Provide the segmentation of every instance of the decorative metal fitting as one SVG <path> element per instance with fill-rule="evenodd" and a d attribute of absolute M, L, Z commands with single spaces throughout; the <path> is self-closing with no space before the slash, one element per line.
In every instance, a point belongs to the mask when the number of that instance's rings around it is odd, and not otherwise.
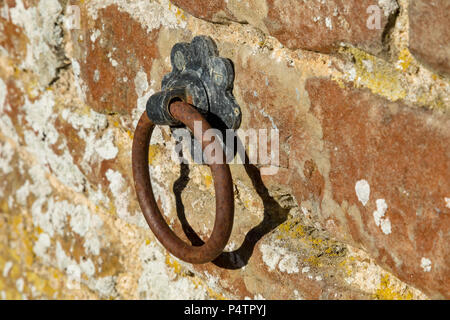
<path fill-rule="evenodd" d="M 180 122 L 171 115 L 169 108 L 171 102 L 181 100 L 194 106 L 206 119 L 214 127 L 220 129 L 237 129 L 241 122 L 241 110 L 232 93 L 233 88 L 234 74 L 233 66 L 230 60 L 219 56 L 217 47 L 212 39 L 206 36 L 197 36 L 189 43 L 176 43 L 172 49 L 171 56 L 172 72 L 163 76 L 161 91 L 151 96 L 147 103 L 146 111 L 149 118 L 153 123 L 161 125 L 180 125 Z"/>
<path fill-rule="evenodd" d="M 237 129 L 241 121 L 241 111 L 232 94 L 234 71 L 230 60 L 218 56 L 217 48 L 212 40 L 208 37 L 201 36 L 193 39 L 191 43 L 178 43 L 173 47 L 171 55 L 173 71 L 164 77 L 162 83 L 162 91 L 154 95 L 148 100 L 146 111 L 141 117 L 135 131 L 132 149 L 132 166 L 136 192 L 141 209 L 148 224 L 158 240 L 170 253 L 184 261 L 199 264 L 212 261 L 222 253 L 231 235 L 234 216 L 234 198 L 232 178 L 229 167 L 226 163 L 217 164 L 212 161 L 208 162 L 213 176 L 216 198 L 216 214 L 214 226 L 210 238 L 201 246 L 190 245 L 182 241 L 168 226 L 155 200 L 152 189 L 149 171 L 148 153 L 151 136 L 155 125 L 185 125 L 193 132 L 202 151 L 212 142 L 206 140 L 204 133 L 211 128 L 211 124 L 217 129 Z M 201 122 L 201 132 L 194 132 L 195 122 Z"/>

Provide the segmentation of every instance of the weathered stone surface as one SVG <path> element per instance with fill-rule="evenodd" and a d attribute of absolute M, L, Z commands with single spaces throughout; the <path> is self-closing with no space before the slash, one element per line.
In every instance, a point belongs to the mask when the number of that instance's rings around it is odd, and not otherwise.
<path fill-rule="evenodd" d="M 95 0 L 80 2 L 82 28 L 61 33 L 64 7 L 59 0 L 24 1 L 8 0 L 0 14 L 0 63 L 0 298 L 19 298 L 222 299 L 226 298 L 307 299 L 426 299 L 416 287 L 437 298 L 448 297 L 448 218 L 448 151 L 444 148 L 449 135 L 445 118 L 376 97 L 374 92 L 394 100 L 393 96 L 369 86 L 359 68 L 372 68 L 374 85 L 389 86 L 392 78 L 384 76 L 395 66 L 387 60 L 380 69 L 377 60 L 357 49 L 352 50 L 355 59 L 309 52 L 298 53 L 284 48 L 275 38 L 264 38 L 258 30 L 246 24 L 212 24 L 200 19 L 186 19 L 181 11 L 165 0 Z M 170 70 L 169 52 L 173 44 L 201 34 L 212 35 L 222 55 L 232 59 L 236 73 L 234 93 L 243 111 L 242 129 L 278 129 L 280 134 L 280 162 L 277 175 L 262 175 L 257 166 L 231 165 L 235 191 L 235 226 L 225 253 L 216 262 L 194 267 L 175 259 L 157 243 L 145 223 L 134 195 L 130 156 L 133 130 L 149 95 L 158 90 L 162 76 Z M 213 179 L 207 166 L 181 166 L 170 159 L 175 144 L 164 127 L 154 138 L 148 154 L 155 197 L 170 226 L 184 239 L 193 239 L 192 229 L 203 240 L 210 234 L 215 216 Z M 268 4 L 265 0 L 231 1 L 211 8 L 210 20 L 221 18 L 247 21 L 267 33 Z M 410 78 L 422 85 L 428 102 L 441 94 L 441 79 L 422 78 L 411 73 Z M 80 271 L 75 290 L 70 288 L 72 267 Z M 60 69 L 63 56 L 71 57 L 72 64 Z M 343 80 L 354 79 L 353 85 L 373 90 L 353 89 Z M 336 80 L 306 80 L 320 76 Z M 40 13 L 51 12 L 48 21 Z M 48 53 L 50 59 L 34 59 Z M 284 7 L 282 2 L 272 2 L 273 6 Z M 38 73 L 48 67 L 43 79 Z"/>
<path fill-rule="evenodd" d="M 375 3 L 370 0 L 357 0 L 348 2 L 336 1 L 324 1 L 268 0 L 269 11 L 265 23 L 270 33 L 278 39 L 289 48 L 299 48 L 323 52 L 331 52 L 342 43 L 347 43 L 363 49 L 374 54 L 379 54 L 382 50 L 384 31 L 388 24 L 391 17 L 397 8 L 395 1 L 378 1 L 380 25 L 374 28 L 368 26 L 372 24 L 371 15 L 375 12 L 368 12 L 368 8 Z"/>
<path fill-rule="evenodd" d="M 129 13 L 118 10 L 117 5 L 111 5 L 99 10 L 97 19 L 90 18 L 86 12 L 82 20 L 86 22 L 81 31 L 76 30 L 72 33 L 76 41 L 75 56 L 80 67 L 80 77 L 82 81 L 81 87 L 85 94 L 87 103 L 95 110 L 105 113 L 115 113 L 124 114 L 134 109 L 138 97 L 134 80 L 139 72 L 145 77 L 150 77 L 153 60 L 159 56 L 159 52 L 156 46 L 156 42 L 158 35 L 158 28 L 148 33 L 141 25 L 131 17 Z"/>
<path fill-rule="evenodd" d="M 217 22 L 235 21 L 236 19 L 229 9 L 227 7 L 227 1 L 223 0 L 208 0 L 200 2 L 193 0 L 172 0 L 171 2 L 182 9 L 188 12 L 194 16 L 208 21 Z"/>
<path fill-rule="evenodd" d="M 336 1 L 314 1 L 280 0 L 252 1 L 245 2 L 235 1 L 211 0 L 206 2 L 184 1 L 174 1 L 174 3 L 195 16 L 210 21 L 220 21 L 224 16 L 232 20 L 236 17 L 248 22 L 277 38 L 282 43 L 290 49 L 304 49 L 328 53 L 333 51 L 343 43 L 355 46 L 374 54 L 380 54 L 383 49 L 383 42 L 386 35 L 386 30 L 394 18 L 398 8 L 396 1 L 392 0 L 374 2 L 370 0 L 357 0 L 348 2 Z"/>
<path fill-rule="evenodd" d="M 4 43 L 8 49 L 23 50 L 25 46 L 29 49 L 28 54 L 20 60 L 17 59 L 21 56 L 12 56 L 17 62 L 17 66 L 24 69 L 31 70 L 36 74 L 39 74 L 38 81 L 40 85 L 44 86 L 48 85 L 57 78 L 59 68 L 63 68 L 66 63 L 62 46 L 62 6 L 57 2 L 51 2 L 40 4 L 35 2 L 8 1 L 5 11 L 0 18 L 4 26 L 0 36 L 0 40 Z M 35 30 L 40 30 L 43 32 L 35 32 Z"/>
<path fill-rule="evenodd" d="M 321 198 L 322 222 L 340 238 L 339 234 L 350 234 L 353 240 L 370 252 L 379 262 L 395 272 L 400 278 L 422 289 L 433 297 L 449 298 L 450 289 L 449 249 L 450 211 L 448 200 L 450 185 L 450 157 L 448 146 L 450 135 L 450 122 L 448 118 L 435 116 L 426 111 L 416 110 L 378 98 L 364 91 L 343 89 L 330 80 L 308 80 L 306 86 L 311 102 L 311 110 L 321 123 L 325 152 L 329 154 L 330 164 L 328 173 L 322 172 L 332 197 L 339 207 L 331 208 L 327 197 L 311 190 L 311 194 Z M 367 190 L 356 183 L 363 180 L 370 188 L 370 195 Z M 306 197 L 301 186 L 299 198 Z"/>
<path fill-rule="evenodd" d="M 321 221 L 321 225 L 342 241 L 365 247 L 378 262 L 391 270 L 403 280 L 424 290 L 432 296 L 439 298 L 448 297 L 448 262 L 445 257 L 449 255 L 447 243 L 448 239 L 449 221 L 448 193 L 450 189 L 449 154 L 446 145 L 450 135 L 448 118 L 434 115 L 427 111 L 415 110 L 400 103 L 392 103 L 365 90 L 342 87 L 334 81 L 322 79 L 308 80 L 305 87 L 311 104 L 311 114 L 304 114 L 298 107 L 290 109 L 300 94 L 291 86 L 283 89 L 284 83 L 277 82 L 284 76 L 288 83 L 295 83 L 288 69 L 280 68 L 280 75 L 275 71 L 259 77 L 256 71 L 250 77 L 243 74 L 237 77 L 238 84 L 241 78 L 248 93 L 242 96 L 252 115 L 249 125 L 244 118 L 243 126 L 280 126 L 281 154 L 288 149 L 288 160 L 282 156 L 278 175 L 262 177 L 269 189 L 284 187 L 294 194 L 297 201 L 311 219 Z M 249 61 L 246 67 L 266 73 L 268 68 L 254 63 Z M 363 181 L 370 189 L 369 198 L 364 201 L 364 188 L 357 183 Z M 429 260 L 436 267 L 429 270 L 421 263 Z"/>
<path fill-rule="evenodd" d="M 412 53 L 423 63 L 438 73 L 450 76 L 450 3 L 445 0 L 428 1 L 422 0 L 412 0 L 409 5 L 409 17 L 410 21 L 409 38 L 409 47 Z"/>

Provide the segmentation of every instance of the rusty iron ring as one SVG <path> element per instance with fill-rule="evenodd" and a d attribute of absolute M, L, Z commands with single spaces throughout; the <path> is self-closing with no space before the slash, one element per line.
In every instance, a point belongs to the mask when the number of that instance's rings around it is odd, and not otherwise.
<path fill-rule="evenodd" d="M 155 126 L 144 112 L 140 119 L 135 132 L 132 149 L 132 166 L 136 192 L 141 209 L 150 228 L 162 245 L 173 255 L 184 261 L 195 264 L 202 264 L 212 261 L 222 253 L 230 237 L 233 225 L 234 215 L 234 202 L 232 178 L 228 164 L 216 164 L 208 161 L 214 181 L 216 204 L 216 213 L 214 226 L 210 238 L 201 246 L 195 246 L 189 245 L 179 238 L 170 228 L 161 214 L 154 197 L 151 184 L 148 159 L 150 139 Z M 212 142 L 205 139 L 203 133 L 211 127 L 199 112 L 189 104 L 177 101 L 171 104 L 169 108 L 173 117 L 180 121 L 196 134 L 195 138 L 200 142 L 203 150 Z M 201 135 L 193 130 L 195 121 L 200 121 L 202 125 Z"/>

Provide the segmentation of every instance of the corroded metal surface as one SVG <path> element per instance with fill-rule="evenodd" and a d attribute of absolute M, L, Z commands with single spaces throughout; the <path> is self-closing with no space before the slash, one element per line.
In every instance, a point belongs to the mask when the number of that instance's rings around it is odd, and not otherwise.
<path fill-rule="evenodd" d="M 164 219 L 158 207 L 154 197 L 151 185 L 148 162 L 148 155 L 150 139 L 155 125 L 149 120 L 145 112 L 140 119 L 135 132 L 132 150 L 133 173 L 138 200 L 146 221 L 157 238 L 170 253 L 184 261 L 197 264 L 208 263 L 221 254 L 229 239 L 232 230 L 234 214 L 234 205 L 231 173 L 227 164 L 216 164 L 212 163 L 209 165 L 213 176 L 216 195 L 216 215 L 214 227 L 210 237 L 202 246 L 191 246 L 180 239 L 170 228 Z M 175 118 L 183 123 L 195 134 L 195 138 L 201 142 L 202 150 L 212 142 L 203 139 L 203 132 L 211 128 L 206 121 L 195 108 L 184 102 L 176 102 L 170 105 L 170 112 Z M 202 132 L 194 132 L 194 124 L 197 120 L 202 123 Z"/>

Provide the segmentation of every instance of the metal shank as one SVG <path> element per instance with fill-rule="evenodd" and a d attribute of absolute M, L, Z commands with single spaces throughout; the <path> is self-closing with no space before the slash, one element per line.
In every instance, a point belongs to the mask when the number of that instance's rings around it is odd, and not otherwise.
<path fill-rule="evenodd" d="M 233 225 L 234 213 L 234 202 L 232 180 L 228 164 L 209 164 L 214 180 L 216 203 L 216 216 L 213 230 L 209 239 L 201 246 L 192 246 L 181 240 L 170 228 L 161 214 L 154 197 L 151 185 L 148 161 L 150 139 L 155 125 L 149 119 L 145 111 L 140 119 L 135 132 L 132 149 L 132 166 L 136 192 L 141 209 L 150 228 L 162 245 L 173 255 L 184 261 L 195 264 L 202 264 L 212 261 L 222 253 L 230 237 Z M 200 142 L 203 150 L 213 141 L 207 141 L 203 139 L 205 131 L 212 127 L 195 108 L 184 102 L 175 102 L 170 105 L 170 112 L 172 116 L 183 123 L 194 133 L 194 121 L 202 121 L 202 131 L 201 136 L 194 136 Z"/>

